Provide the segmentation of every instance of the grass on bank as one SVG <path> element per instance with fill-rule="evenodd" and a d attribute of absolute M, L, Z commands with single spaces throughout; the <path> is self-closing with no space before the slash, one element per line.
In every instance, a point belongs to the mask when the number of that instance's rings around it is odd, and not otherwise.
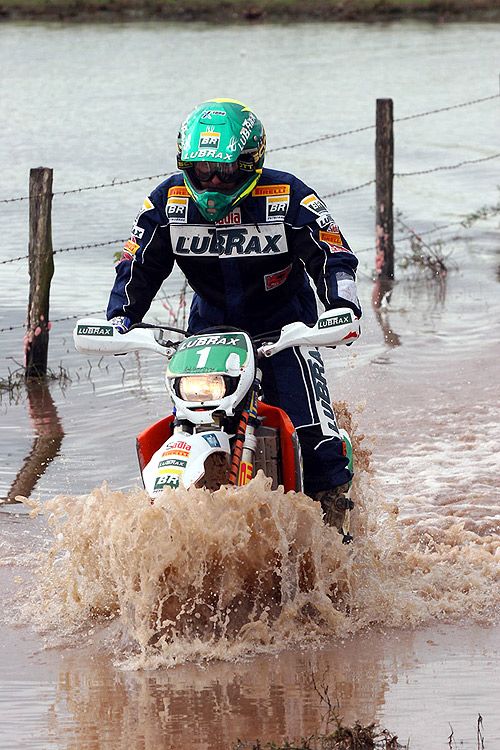
<path fill-rule="evenodd" d="M 85 20 L 89 17 L 116 18 L 163 18 L 167 20 L 206 20 L 210 21 L 294 19 L 369 20 L 408 17 L 428 17 L 442 19 L 458 17 L 473 18 L 482 17 L 500 21 L 500 9 L 498 0 L 252 0 L 161 0 L 0 0 L 0 17 L 7 18 L 32 17 Z"/>

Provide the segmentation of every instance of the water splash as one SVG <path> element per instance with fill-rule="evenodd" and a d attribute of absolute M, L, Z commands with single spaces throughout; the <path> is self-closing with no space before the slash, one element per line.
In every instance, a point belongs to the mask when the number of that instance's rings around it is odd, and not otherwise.
<path fill-rule="evenodd" d="M 464 528 L 464 522 L 453 520 L 446 528 L 399 520 L 396 504 L 385 502 L 370 467 L 369 452 L 350 425 L 358 471 L 352 493 L 357 506 L 352 521 L 355 543 L 346 548 L 336 530 L 324 527 L 319 506 L 301 493 L 273 491 L 262 472 L 244 488 L 223 488 L 213 493 L 199 488 L 167 490 L 152 504 L 145 491 L 114 492 L 105 484 L 80 497 L 58 495 L 43 505 L 27 499 L 34 515 L 44 512 L 53 539 L 47 551 L 40 552 L 35 586 L 21 594 L 19 609 L 22 617 L 53 636 L 80 638 L 99 624 L 122 665 L 127 668 L 155 668 L 193 660 L 232 659 L 260 652 L 275 652 L 292 645 L 315 646 L 369 627 L 413 627 L 435 618 L 450 620 L 473 618 L 485 623 L 496 617 L 500 600 L 498 534 L 480 535 Z"/>

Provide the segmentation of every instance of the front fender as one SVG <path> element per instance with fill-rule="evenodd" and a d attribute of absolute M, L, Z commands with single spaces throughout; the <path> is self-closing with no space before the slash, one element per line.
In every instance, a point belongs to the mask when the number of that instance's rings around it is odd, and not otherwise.
<path fill-rule="evenodd" d="M 174 489 L 181 485 L 187 488 L 197 483 L 203 476 L 205 469 L 204 465 L 206 460 L 211 454 L 218 453 L 231 454 L 229 436 L 225 432 L 214 430 L 193 434 L 178 432 L 172 434 L 152 456 L 142 472 L 145 489 L 151 497 L 157 496 L 166 487 Z"/>

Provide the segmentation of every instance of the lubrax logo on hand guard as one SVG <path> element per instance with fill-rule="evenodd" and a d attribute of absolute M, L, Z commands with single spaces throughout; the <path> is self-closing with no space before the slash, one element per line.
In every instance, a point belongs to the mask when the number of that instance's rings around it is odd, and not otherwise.
<path fill-rule="evenodd" d="M 352 317 L 349 313 L 331 318 L 325 319 L 320 319 L 318 322 L 318 328 L 322 329 L 323 328 L 335 327 L 341 325 L 347 324 L 352 322 Z"/>
<path fill-rule="evenodd" d="M 114 329 L 113 326 L 100 326 L 78 325 L 77 328 L 77 334 L 80 335 L 103 336 L 113 336 Z"/>
<path fill-rule="evenodd" d="M 250 225 L 232 228 L 196 226 L 186 227 L 171 225 L 170 229 L 173 251 L 175 255 L 234 257 L 252 257 L 266 255 L 273 255 L 286 253 L 288 249 L 285 234 L 284 226 L 282 222 L 274 224 L 256 225 Z"/>

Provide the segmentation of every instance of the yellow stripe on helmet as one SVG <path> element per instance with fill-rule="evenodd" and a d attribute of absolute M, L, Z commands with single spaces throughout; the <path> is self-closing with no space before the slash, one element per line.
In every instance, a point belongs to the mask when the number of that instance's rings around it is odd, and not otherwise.
<path fill-rule="evenodd" d="M 256 185 L 262 173 L 262 168 L 255 170 L 256 174 L 255 178 L 249 185 L 241 194 L 238 198 L 238 200 L 232 205 L 236 205 L 238 203 L 252 191 Z"/>
<path fill-rule="evenodd" d="M 214 98 L 216 99 L 209 100 L 207 101 L 212 101 L 218 103 L 233 103 L 239 105 L 243 108 L 243 111 L 251 111 L 249 107 L 243 103 L 241 101 L 227 98 Z"/>

